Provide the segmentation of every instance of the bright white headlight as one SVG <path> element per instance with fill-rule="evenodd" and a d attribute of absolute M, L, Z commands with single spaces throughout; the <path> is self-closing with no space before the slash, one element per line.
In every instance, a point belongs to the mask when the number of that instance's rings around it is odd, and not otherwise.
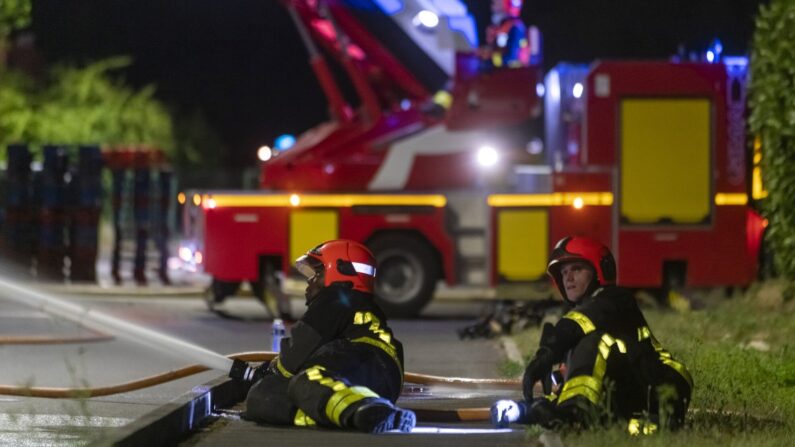
<path fill-rule="evenodd" d="M 413 24 L 418 27 L 424 28 L 430 30 L 435 28 L 439 23 L 439 18 L 437 14 L 431 11 L 427 10 L 422 10 L 413 18 Z"/>
<path fill-rule="evenodd" d="M 178 252 L 179 254 L 179 258 L 186 262 L 188 262 L 192 260 L 193 256 L 193 252 L 189 247 L 183 246 L 181 247 L 180 247 Z"/>
<path fill-rule="evenodd" d="M 269 146 L 265 145 L 259 148 L 257 152 L 258 159 L 263 162 L 265 162 L 271 159 L 273 155 L 273 151 L 272 150 Z"/>
<path fill-rule="evenodd" d="M 480 165 L 484 167 L 490 167 L 496 165 L 499 160 L 499 155 L 495 148 L 488 146 L 483 146 L 478 149 L 477 156 L 477 160 Z"/>

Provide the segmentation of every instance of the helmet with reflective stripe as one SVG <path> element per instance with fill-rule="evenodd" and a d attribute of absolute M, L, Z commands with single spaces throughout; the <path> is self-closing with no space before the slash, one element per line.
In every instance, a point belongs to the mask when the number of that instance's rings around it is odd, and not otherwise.
<path fill-rule="evenodd" d="M 572 236 L 561 239 L 556 245 L 552 252 L 548 266 L 547 273 L 564 298 L 568 300 L 564 288 L 561 273 L 561 269 L 564 264 L 574 261 L 582 261 L 587 263 L 594 269 L 596 282 L 600 285 L 611 285 L 616 283 L 616 265 L 613 255 L 607 247 L 596 240 L 585 237 Z"/>
<path fill-rule="evenodd" d="M 302 274 L 308 278 L 321 271 L 325 272 L 325 280 L 324 284 L 326 287 L 334 283 L 350 283 L 353 289 L 368 293 L 373 293 L 376 270 L 376 261 L 372 253 L 362 244 L 352 240 L 340 239 L 325 242 L 310 250 L 296 260 L 295 266 Z"/>
<path fill-rule="evenodd" d="M 492 0 L 492 12 L 497 14 L 501 13 L 511 17 L 518 17 L 520 16 L 523 4 L 523 0 Z"/>

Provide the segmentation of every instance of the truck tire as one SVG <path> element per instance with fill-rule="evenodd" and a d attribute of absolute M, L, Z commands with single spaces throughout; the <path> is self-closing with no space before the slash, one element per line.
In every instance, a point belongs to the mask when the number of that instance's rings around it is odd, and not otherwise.
<path fill-rule="evenodd" d="M 377 273 L 375 290 L 376 300 L 388 317 L 408 318 L 418 316 L 423 307 L 429 302 L 433 295 L 439 275 L 439 269 L 435 254 L 428 244 L 416 238 L 406 235 L 383 235 L 373 240 L 368 246 L 376 257 L 377 265 Z"/>
<path fill-rule="evenodd" d="M 205 290 L 204 299 L 209 309 L 214 310 L 216 306 L 222 303 L 226 297 L 234 295 L 239 288 L 240 282 L 221 281 L 214 278 L 209 287 Z"/>
<path fill-rule="evenodd" d="M 253 293 L 259 300 L 274 319 L 277 318 L 290 322 L 294 321 L 290 312 L 290 299 L 282 290 L 282 281 L 275 263 L 266 261 L 261 263 L 260 270 L 260 279 L 257 281 L 250 281 L 250 285 Z"/>

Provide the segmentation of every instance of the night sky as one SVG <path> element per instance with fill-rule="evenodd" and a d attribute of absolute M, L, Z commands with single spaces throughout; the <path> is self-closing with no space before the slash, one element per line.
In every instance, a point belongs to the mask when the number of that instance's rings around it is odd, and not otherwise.
<path fill-rule="evenodd" d="M 276 0 L 34 0 L 33 25 L 37 45 L 48 62 L 85 62 L 123 53 L 134 57 L 134 63 L 126 73 L 126 79 L 135 86 L 156 83 L 158 98 L 182 110 L 201 109 L 229 149 L 223 163 L 231 167 L 255 164 L 255 150 L 260 144 L 271 143 L 280 133 L 298 133 L 326 119 L 325 100 L 308 66 L 306 53 L 286 12 Z M 702 51 L 714 37 L 721 38 L 727 54 L 747 53 L 759 0 L 537 0 L 526 2 L 523 14 L 526 23 L 538 25 L 544 36 L 544 63 L 548 68 L 560 61 L 587 62 L 597 58 L 664 58 L 676 53 L 678 47 Z M 489 19 L 489 0 L 467 0 L 470 10 L 476 14 L 481 32 Z"/>

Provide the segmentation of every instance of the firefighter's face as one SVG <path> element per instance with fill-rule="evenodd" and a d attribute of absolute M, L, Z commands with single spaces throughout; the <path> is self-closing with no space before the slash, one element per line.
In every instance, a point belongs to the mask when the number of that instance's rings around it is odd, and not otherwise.
<path fill-rule="evenodd" d="M 586 292 L 594 277 L 593 271 L 588 263 L 581 261 L 575 261 L 564 264 L 561 268 L 561 277 L 566 295 L 569 301 L 578 302 L 582 299 Z"/>
<path fill-rule="evenodd" d="M 312 276 L 307 280 L 307 285 L 305 293 L 306 301 L 307 304 L 318 295 L 320 291 L 324 288 L 325 279 L 324 270 L 321 269 Z"/>

